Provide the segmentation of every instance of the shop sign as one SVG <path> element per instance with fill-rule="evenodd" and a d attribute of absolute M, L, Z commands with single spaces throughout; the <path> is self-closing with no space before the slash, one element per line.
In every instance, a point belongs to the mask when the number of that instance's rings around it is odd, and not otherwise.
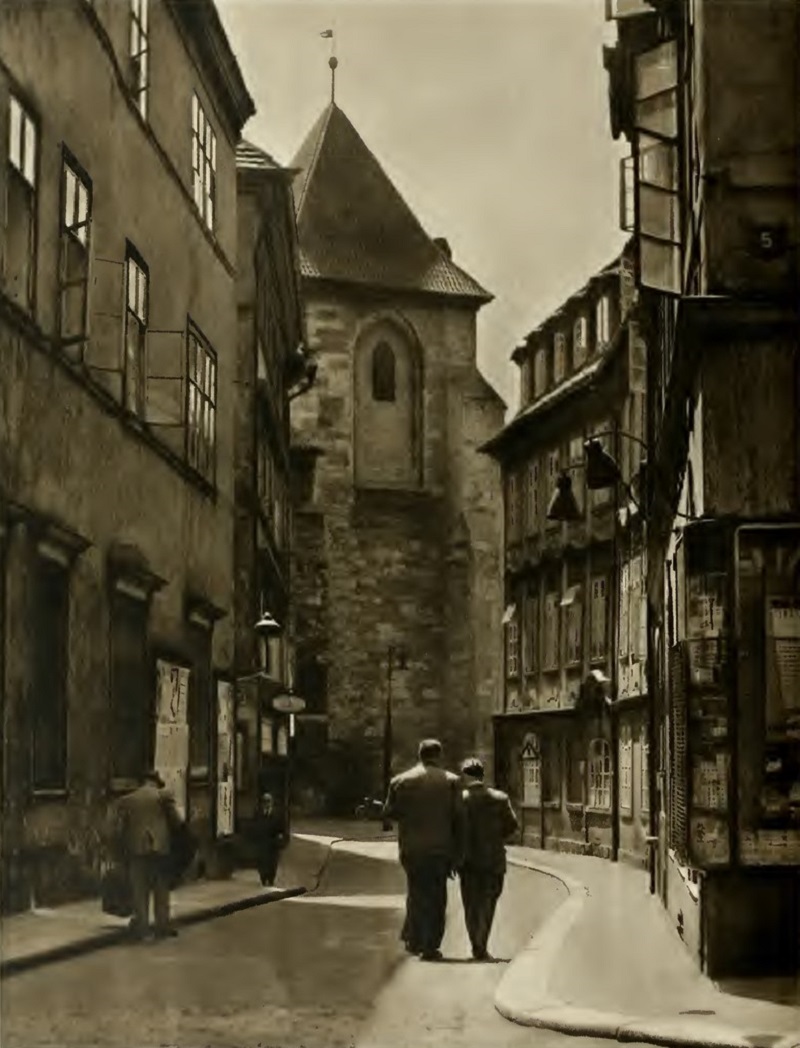
<path fill-rule="evenodd" d="M 741 831 L 739 837 L 739 853 L 741 863 L 751 865 L 800 865 L 800 830 L 758 830 L 754 831 Z"/>

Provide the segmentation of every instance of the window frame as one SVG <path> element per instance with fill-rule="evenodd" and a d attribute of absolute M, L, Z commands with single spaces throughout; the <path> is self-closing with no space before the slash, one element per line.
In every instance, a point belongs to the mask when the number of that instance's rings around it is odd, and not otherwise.
<path fill-rule="evenodd" d="M 597 298 L 595 305 L 595 338 L 597 349 L 601 350 L 607 346 L 611 340 L 611 309 L 610 294 L 607 290 L 600 293 Z"/>
<path fill-rule="evenodd" d="M 123 403 L 127 411 L 141 419 L 145 418 L 147 393 L 147 336 L 149 324 L 150 280 L 149 268 L 143 257 L 131 242 L 127 240 L 126 247 L 124 280 L 125 284 L 124 354 L 123 381 Z M 129 342 L 129 335 L 131 324 L 135 324 L 137 328 L 137 344 L 135 348 L 137 361 L 134 379 L 138 378 L 138 383 L 131 396 L 131 377 L 130 372 L 131 356 Z M 131 275 L 133 271 L 134 275 L 133 305 L 131 299 Z M 139 294 L 140 276 L 144 286 L 143 295 Z"/>
<path fill-rule="evenodd" d="M 59 342 L 62 346 L 85 343 L 88 337 L 90 263 L 92 246 L 93 184 L 91 177 L 67 147 L 63 145 L 60 187 L 58 304 L 57 310 Z M 83 287 L 83 305 L 80 329 L 76 334 L 64 335 L 65 310 L 64 302 L 68 289 Z M 77 255 L 76 268 L 82 267 L 82 273 L 76 280 L 69 272 L 71 256 Z M 75 183 L 72 201 L 72 220 L 68 214 L 70 207 L 68 186 L 70 175 Z M 84 193 L 85 205 L 85 216 L 81 220 L 80 213 L 81 189 Z M 75 230 L 83 230 L 83 237 Z M 126 311 L 127 307 L 127 287 L 126 283 Z M 126 282 L 127 278 L 127 262 L 126 258 Z"/>
<path fill-rule="evenodd" d="M 555 673 L 561 669 L 560 654 L 560 595 L 557 589 L 554 587 L 545 591 L 542 612 L 543 616 L 542 629 L 542 670 L 546 673 Z"/>
<path fill-rule="evenodd" d="M 538 675 L 541 661 L 540 652 L 540 603 L 538 587 L 528 586 L 524 594 L 523 614 L 524 618 L 523 643 L 523 673 L 525 677 L 534 677 Z"/>
<path fill-rule="evenodd" d="M 541 808 L 542 798 L 541 765 L 541 752 L 537 751 L 536 756 L 522 757 L 521 762 L 522 790 L 522 801 L 523 807 Z"/>
<path fill-rule="evenodd" d="M 518 679 L 520 675 L 520 662 L 519 611 L 518 606 L 513 615 L 505 625 L 506 633 L 505 643 L 506 663 L 506 679 Z"/>
<path fill-rule="evenodd" d="M 650 744 L 646 728 L 642 727 L 640 731 L 640 774 L 639 793 L 640 813 L 644 815 L 650 813 Z"/>
<path fill-rule="evenodd" d="M 590 662 L 603 661 L 607 658 L 609 642 L 608 633 L 608 621 L 609 585 L 608 574 L 593 574 L 591 578 L 590 621 Z M 596 623 L 596 610 L 599 604 L 603 607 L 602 651 L 598 646 L 599 642 L 598 631 Z"/>
<path fill-rule="evenodd" d="M 585 314 L 580 314 L 575 320 L 573 324 L 573 366 L 576 371 L 585 364 L 589 357 L 589 341 L 588 320 Z"/>
<path fill-rule="evenodd" d="M 597 737 L 590 741 L 588 751 L 588 778 L 587 807 L 594 810 L 606 812 L 611 810 L 612 777 L 611 749 L 608 739 Z"/>
<path fill-rule="evenodd" d="M 218 358 L 216 352 L 196 324 L 190 321 L 187 327 L 186 386 L 186 436 L 185 455 L 188 466 L 212 485 L 216 483 L 217 445 L 217 431 Z M 272 498 L 274 503 L 277 469 L 272 470 Z M 206 370 L 211 367 L 210 394 L 204 387 L 208 377 Z M 204 468 L 200 458 L 201 448 L 205 449 L 206 468 Z M 206 426 L 206 411 L 210 407 L 211 427 Z M 203 362 L 202 373 L 199 365 L 201 348 L 203 352 Z M 198 407 L 199 413 L 197 424 L 193 424 Z M 198 350 L 197 363 L 192 352 Z"/>
<path fill-rule="evenodd" d="M 217 218 L 216 179 L 217 135 L 202 103 L 198 91 L 192 93 L 191 130 L 192 199 L 205 227 L 213 234 L 216 229 Z"/>
<path fill-rule="evenodd" d="M 516 469 L 509 469 L 506 478 L 506 528 L 507 544 L 512 545 L 520 542 L 520 520 L 519 489 L 518 478 Z"/>
<path fill-rule="evenodd" d="M 633 739 L 630 725 L 621 725 L 618 743 L 619 749 L 619 804 L 621 813 L 628 816 L 632 815 L 633 811 Z"/>
<path fill-rule="evenodd" d="M 565 332 L 561 331 L 556 331 L 553 337 L 553 383 L 555 387 L 566 379 L 568 370 L 567 351 L 567 340 Z"/>
<path fill-rule="evenodd" d="M 129 88 L 136 109 L 142 119 L 148 121 L 149 92 L 150 81 L 149 76 L 150 43 L 149 34 L 149 0 L 129 0 L 129 44 L 130 80 Z"/>
<path fill-rule="evenodd" d="M 16 186 L 16 191 L 24 195 L 28 213 L 26 285 L 24 291 L 24 301 L 12 295 L 12 299 L 28 313 L 33 313 L 36 306 L 38 255 L 38 209 L 41 166 L 41 121 L 35 109 L 28 104 L 23 92 L 17 91 L 12 83 L 10 88 L 6 130 L 7 138 L 5 205 L 5 224 L 6 234 L 1 253 L 3 285 L 9 290 L 9 239 L 8 235 L 9 217 L 12 211 L 18 214 L 19 208 L 10 207 L 10 196 Z M 14 138 L 13 115 L 15 105 L 19 112 L 18 161 L 14 157 Z M 26 158 L 32 142 L 34 156 L 29 170 Z M 28 139 L 28 127 L 32 137 Z"/>

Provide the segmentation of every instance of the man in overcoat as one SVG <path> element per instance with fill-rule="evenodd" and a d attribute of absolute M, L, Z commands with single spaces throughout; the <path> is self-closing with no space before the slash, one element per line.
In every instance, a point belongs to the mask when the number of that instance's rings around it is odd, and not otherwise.
<path fill-rule="evenodd" d="M 461 765 L 465 785 L 464 800 L 466 831 L 464 860 L 460 870 L 461 891 L 466 923 L 474 958 L 478 960 L 490 960 L 487 946 L 497 903 L 502 892 L 506 869 L 505 841 L 518 830 L 518 822 L 509 799 L 505 793 L 484 784 L 484 766 L 478 758 L 470 758 Z"/>
<path fill-rule="evenodd" d="M 407 895 L 406 918 L 402 934 L 408 953 L 419 954 L 425 960 L 441 960 L 440 948 L 445 928 L 448 877 L 455 874 L 462 861 L 464 841 L 463 801 L 458 777 L 440 767 L 442 747 L 438 740 L 428 739 L 419 744 L 419 763 L 392 779 L 384 807 L 384 817 L 397 822 L 400 860 L 407 876 Z"/>
<path fill-rule="evenodd" d="M 150 896 L 153 897 L 155 934 L 158 938 L 177 935 L 170 923 L 170 889 L 171 868 L 170 861 L 172 834 L 182 823 L 173 794 L 164 787 L 164 783 L 157 771 L 150 770 L 137 789 L 121 798 L 118 805 L 119 828 L 121 836 L 121 851 L 129 870 L 133 897 L 134 913 L 131 923 L 131 931 L 135 938 L 145 938 L 149 927 Z"/>

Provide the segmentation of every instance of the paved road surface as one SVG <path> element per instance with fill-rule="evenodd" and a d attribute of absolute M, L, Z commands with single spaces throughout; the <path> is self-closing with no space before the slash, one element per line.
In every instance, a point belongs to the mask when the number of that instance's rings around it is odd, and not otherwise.
<path fill-rule="evenodd" d="M 444 963 L 428 964 L 403 954 L 397 937 L 402 921 L 402 875 L 395 865 L 390 875 L 384 867 L 372 893 L 365 869 L 351 867 L 330 883 L 330 894 L 280 902 L 185 929 L 177 939 L 154 944 L 120 946 L 9 978 L 2 986 L 2 1042 L 5 1048 L 42 1048 L 46 1046 L 136 1048 L 178 1045 L 182 1048 L 424 1048 L 512 1048 L 516 1046 L 582 1048 L 589 1042 L 515 1026 L 498 1016 L 492 1005 L 493 990 L 506 965 L 473 963 L 470 959 L 456 887 L 453 883 Z M 511 957 L 560 899 L 557 883 L 515 868 L 510 871 L 491 946 L 499 958 Z"/>

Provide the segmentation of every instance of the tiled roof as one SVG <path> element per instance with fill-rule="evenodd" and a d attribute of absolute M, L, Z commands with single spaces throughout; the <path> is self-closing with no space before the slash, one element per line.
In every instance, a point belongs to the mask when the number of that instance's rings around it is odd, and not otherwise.
<path fill-rule="evenodd" d="M 237 170 L 280 170 L 281 166 L 274 158 L 259 147 L 242 138 L 237 145 L 235 158 Z"/>
<path fill-rule="evenodd" d="M 342 110 L 332 103 L 321 115 L 300 148 L 291 166 L 298 171 L 294 184 L 302 272 L 303 276 L 472 299 L 476 303 L 486 303 L 493 297 L 448 257 L 447 253 L 430 238 Z"/>

